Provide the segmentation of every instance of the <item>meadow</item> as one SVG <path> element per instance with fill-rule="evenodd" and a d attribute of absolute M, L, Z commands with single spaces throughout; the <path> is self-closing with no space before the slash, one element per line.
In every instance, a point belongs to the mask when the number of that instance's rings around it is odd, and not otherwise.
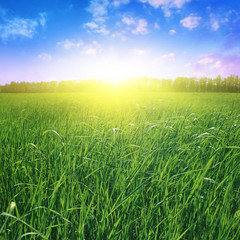
<path fill-rule="evenodd" d="M 139 239 L 212 239 L 216 240 L 231 239 L 240 239 L 240 94 L 230 93 L 114 93 L 91 93 L 19 94 L 0 94 L 0 239 Z"/>

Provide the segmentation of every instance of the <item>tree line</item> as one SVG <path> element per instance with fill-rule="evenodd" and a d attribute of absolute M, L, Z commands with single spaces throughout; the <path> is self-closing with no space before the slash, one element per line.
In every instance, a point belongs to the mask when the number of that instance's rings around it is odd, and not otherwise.
<path fill-rule="evenodd" d="M 170 79 L 166 79 L 150 78 L 144 77 L 140 78 L 128 79 L 121 82 L 118 86 L 118 88 L 122 89 L 146 91 L 172 91 L 195 92 L 231 92 L 240 93 L 240 78 L 236 75 L 231 75 L 223 79 L 221 76 L 215 78 L 211 78 L 203 77 L 199 79 L 196 78 L 178 77 L 174 80 Z M 58 81 L 46 82 L 12 82 L 3 86 L 0 86 L 0 92 L 5 93 L 33 93 L 56 92 L 76 92 L 99 91 L 103 91 L 110 90 L 117 86 L 112 83 L 107 81 L 98 81 L 94 79 L 88 80 L 72 80 L 57 82 Z"/>

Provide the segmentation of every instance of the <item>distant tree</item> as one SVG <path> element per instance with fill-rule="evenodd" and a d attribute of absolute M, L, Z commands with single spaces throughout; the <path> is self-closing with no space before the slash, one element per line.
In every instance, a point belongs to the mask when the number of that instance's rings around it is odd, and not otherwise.
<path fill-rule="evenodd" d="M 238 75 L 236 75 L 234 79 L 234 92 L 240 92 L 240 80 Z"/>
<path fill-rule="evenodd" d="M 129 79 L 122 84 L 121 88 L 126 88 L 135 91 L 135 90 L 148 91 L 173 91 L 171 90 L 180 91 L 205 92 L 206 91 L 210 92 L 214 91 L 219 92 L 240 92 L 240 80 L 238 75 L 231 75 L 222 79 L 220 75 L 215 79 L 203 77 L 198 80 L 195 78 L 177 77 L 174 82 L 170 79 L 162 79 L 142 77 L 142 78 Z M 5 93 L 25 93 L 30 92 L 34 93 L 51 92 L 79 92 L 98 91 L 102 92 L 107 91 L 112 89 L 112 85 L 105 81 L 98 81 L 95 79 L 91 79 L 89 80 L 81 80 L 75 81 L 71 80 L 59 82 L 55 81 L 49 82 L 12 82 L 3 86 L 0 86 L 0 92 Z"/>
<path fill-rule="evenodd" d="M 187 91 L 190 84 L 189 83 L 189 79 L 184 77 L 180 77 L 176 78 L 173 84 L 173 88 L 178 91 Z"/>
<path fill-rule="evenodd" d="M 158 90 L 162 87 L 161 84 L 161 80 L 160 80 L 157 78 L 152 78 L 148 80 L 149 86 L 150 89 L 153 90 Z"/>
<path fill-rule="evenodd" d="M 163 79 L 161 80 L 162 84 L 162 87 L 165 89 L 169 89 L 172 85 L 172 80 L 170 79 Z"/>
<path fill-rule="evenodd" d="M 214 85 L 214 82 L 212 78 L 207 78 L 207 82 L 206 91 L 211 92 L 215 89 L 213 89 Z"/>
<path fill-rule="evenodd" d="M 221 87 L 222 79 L 220 75 L 218 75 L 218 77 L 214 79 L 213 78 L 213 82 L 214 88 L 216 92 L 220 92 L 221 91 Z"/>
<path fill-rule="evenodd" d="M 189 78 L 189 88 L 188 86 L 189 90 L 190 91 L 198 91 L 198 83 L 196 78 Z"/>
<path fill-rule="evenodd" d="M 200 78 L 199 83 L 199 87 L 201 92 L 205 92 L 206 90 L 207 84 L 207 80 L 209 80 L 205 77 L 201 77 L 203 78 Z"/>

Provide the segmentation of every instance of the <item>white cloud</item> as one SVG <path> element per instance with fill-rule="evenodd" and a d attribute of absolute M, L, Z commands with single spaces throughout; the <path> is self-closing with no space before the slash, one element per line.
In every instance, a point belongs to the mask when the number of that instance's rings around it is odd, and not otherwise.
<path fill-rule="evenodd" d="M 158 23 L 156 21 L 154 24 L 154 28 L 156 29 L 160 29 L 160 27 Z"/>
<path fill-rule="evenodd" d="M 163 55 L 162 54 L 161 59 L 168 60 L 174 60 L 175 58 L 175 54 L 174 53 L 170 53 L 168 54 Z"/>
<path fill-rule="evenodd" d="M 110 11 L 130 2 L 130 0 L 91 0 L 89 6 L 87 10 L 92 14 L 92 21 L 85 24 L 84 27 L 88 27 L 90 31 L 101 34 L 106 35 L 110 34 L 110 31 L 107 29 L 106 22 L 109 18 L 109 11 Z"/>
<path fill-rule="evenodd" d="M 210 16 L 210 22 L 211 28 L 213 31 L 217 31 L 220 27 L 219 21 L 217 19 L 212 13 Z"/>
<path fill-rule="evenodd" d="M 175 35 L 176 33 L 177 32 L 173 29 L 172 28 L 169 32 L 170 35 Z"/>
<path fill-rule="evenodd" d="M 132 51 L 135 55 L 140 56 L 144 56 L 148 54 L 150 52 L 148 50 L 140 49 L 133 49 Z"/>
<path fill-rule="evenodd" d="M 136 35 L 140 34 L 143 35 L 148 33 L 148 29 L 147 28 L 148 24 L 146 20 L 144 19 L 139 19 L 136 25 L 136 28 L 131 32 Z"/>
<path fill-rule="evenodd" d="M 71 40 L 67 39 L 60 42 L 57 42 L 57 45 L 62 47 L 66 50 L 68 50 L 72 48 L 78 48 L 82 46 L 83 44 L 84 43 L 80 40 L 76 41 L 77 40 Z"/>
<path fill-rule="evenodd" d="M 113 38 L 118 38 L 122 40 L 122 41 L 126 41 L 127 39 L 125 35 L 126 33 L 123 31 L 116 31 L 118 32 L 114 32 L 112 35 Z"/>
<path fill-rule="evenodd" d="M 191 1 L 192 0 L 138 0 L 143 3 L 147 3 L 152 6 L 152 7 L 157 8 L 161 7 L 164 12 L 166 17 L 170 17 L 171 14 L 170 9 L 171 8 L 182 8 L 184 4 Z"/>
<path fill-rule="evenodd" d="M 192 1 L 190 0 L 173 0 L 175 1 L 171 1 L 175 3 L 173 4 L 177 6 L 175 7 L 182 8 L 182 6 L 186 3 Z"/>
<path fill-rule="evenodd" d="M 95 55 L 97 52 L 96 48 L 92 47 L 93 46 L 89 46 L 85 48 L 82 53 L 86 55 Z"/>
<path fill-rule="evenodd" d="M 28 38 L 32 38 L 36 31 L 36 27 L 38 26 L 38 22 L 35 20 L 25 19 L 17 18 L 13 18 L 15 19 L 8 20 L 6 24 L 0 26 L 0 31 L 2 39 L 6 40 L 7 39 L 11 36 L 14 37 L 19 36 L 23 36 Z"/>
<path fill-rule="evenodd" d="M 98 34 L 108 35 L 110 32 L 105 24 L 106 21 L 108 17 L 108 10 L 110 6 L 110 2 L 107 0 L 92 0 L 88 9 L 88 10 L 92 15 L 92 21 L 84 24 L 84 26 L 86 29 L 87 27 L 89 32 L 100 33 Z"/>
<path fill-rule="evenodd" d="M 97 33 L 104 34 L 102 35 L 107 35 L 111 32 L 109 31 L 108 31 L 105 24 L 97 24 L 94 22 L 89 22 L 85 24 L 84 27 L 86 27 L 91 31 Z"/>
<path fill-rule="evenodd" d="M 211 20 L 211 26 L 212 30 L 217 31 L 219 28 L 220 27 L 218 21 L 216 20 Z"/>
<path fill-rule="evenodd" d="M 109 15 L 108 14 L 109 9 L 114 8 L 116 8 L 120 6 L 120 5 L 127 4 L 131 1 L 129 0 L 116 0 L 112 1 L 106 0 L 91 0 L 89 5 L 88 10 L 92 15 L 94 19 L 105 16 Z"/>
<path fill-rule="evenodd" d="M 143 35 L 148 33 L 148 28 L 147 30 L 148 24 L 148 22 L 144 19 L 136 19 L 138 18 L 124 16 L 123 18 L 122 16 L 122 21 L 125 25 L 130 26 L 126 29 L 129 31 L 133 34 L 137 35 L 139 34 Z"/>
<path fill-rule="evenodd" d="M 197 27 L 198 27 L 199 24 L 202 18 L 197 16 L 193 14 L 190 14 L 189 16 L 181 20 L 180 22 L 184 27 L 189 29 L 191 30 Z"/>
<path fill-rule="evenodd" d="M 108 12 L 109 1 L 107 0 L 92 0 L 90 3 L 90 5 L 88 9 L 88 10 L 93 16 L 93 18 L 96 18 L 101 17 L 107 14 Z"/>
<path fill-rule="evenodd" d="M 132 25 L 136 24 L 136 20 L 132 17 L 128 17 L 124 16 L 123 18 L 122 16 L 122 22 L 127 25 L 129 26 Z"/>
<path fill-rule="evenodd" d="M 92 44 L 89 45 L 84 47 L 82 53 L 84 55 L 95 55 L 99 53 L 100 53 L 101 49 L 101 45 L 96 41 L 93 41 Z"/>
<path fill-rule="evenodd" d="M 216 61 L 214 65 L 211 67 L 214 69 L 218 69 L 222 67 L 222 61 L 218 60 L 219 61 Z"/>
<path fill-rule="evenodd" d="M 208 56 L 201 58 L 197 63 L 201 65 L 206 65 L 214 62 L 214 58 L 211 56 Z"/>
<path fill-rule="evenodd" d="M 40 13 L 39 16 L 39 22 L 42 27 L 44 27 L 46 25 L 47 19 L 47 13 L 43 12 L 44 13 Z"/>
<path fill-rule="evenodd" d="M 199 57 L 199 60 L 191 62 L 189 65 L 194 71 L 200 73 L 202 77 L 203 76 L 215 76 L 219 75 L 223 76 L 227 76 L 231 74 L 239 74 L 240 55 L 238 54 L 222 54 L 210 53 Z"/>
<path fill-rule="evenodd" d="M 99 33 L 105 35 L 111 34 L 110 33 L 110 31 L 106 29 L 106 25 L 102 25 L 104 26 L 101 26 L 93 32 Z"/>
<path fill-rule="evenodd" d="M 38 18 L 34 19 L 16 18 L 18 17 L 12 18 L 7 18 L 4 16 L 3 20 L 3 24 L 0 25 L 0 36 L 3 40 L 7 40 L 11 37 L 14 39 L 18 36 L 26 37 L 31 39 L 37 33 L 37 29 L 39 26 L 44 27 L 46 24 L 46 18 L 47 14 L 45 13 L 40 13 Z"/>
<path fill-rule="evenodd" d="M 170 7 L 175 7 L 180 8 L 187 2 L 192 1 L 190 0 L 138 0 L 144 3 L 148 3 L 149 4 L 153 7 L 155 8 L 159 8 L 160 6 L 167 7 L 165 6 Z"/>
<path fill-rule="evenodd" d="M 52 57 L 50 54 L 46 53 L 42 53 L 38 55 L 38 58 L 44 61 L 49 61 L 53 58 Z"/>
<path fill-rule="evenodd" d="M 113 2 L 113 6 L 116 7 L 118 7 L 123 4 L 127 4 L 131 1 L 129 0 L 114 0 Z"/>
<path fill-rule="evenodd" d="M 186 66 L 187 68 L 192 66 L 192 64 L 193 63 L 189 62 L 185 64 L 185 68 Z"/>
<path fill-rule="evenodd" d="M 90 22 L 86 23 L 83 25 L 91 29 L 94 29 L 98 28 L 98 24 L 97 24 L 94 22 Z"/>

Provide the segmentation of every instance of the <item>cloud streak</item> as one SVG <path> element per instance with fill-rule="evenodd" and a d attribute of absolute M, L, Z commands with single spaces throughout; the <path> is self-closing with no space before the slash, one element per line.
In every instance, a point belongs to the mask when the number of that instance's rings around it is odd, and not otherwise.
<path fill-rule="evenodd" d="M 108 30 L 107 29 L 107 28 L 105 24 L 98 24 L 94 22 L 88 22 L 84 24 L 84 27 L 88 29 L 89 33 L 91 31 L 95 33 L 99 33 L 103 35 L 107 35 L 111 32 Z"/>
<path fill-rule="evenodd" d="M 107 35 L 111 32 L 107 29 L 106 22 L 109 18 L 109 12 L 120 7 L 121 5 L 125 5 L 129 3 L 131 1 L 129 0 L 116 0 L 112 1 L 104 0 L 91 0 L 90 3 L 89 7 L 87 9 L 92 15 L 92 19 L 91 21 L 84 24 L 84 27 L 88 29 L 89 32 L 100 33 L 98 34 Z"/>
<path fill-rule="evenodd" d="M 193 14 L 190 14 L 189 16 L 181 20 L 180 22 L 182 25 L 182 26 L 191 30 L 199 26 L 200 22 L 202 18 L 197 16 Z"/>
<path fill-rule="evenodd" d="M 51 54 L 46 53 L 42 53 L 38 55 L 38 59 L 45 61 L 50 61 L 52 58 Z"/>
<path fill-rule="evenodd" d="M 215 77 L 219 75 L 221 75 L 224 77 L 233 74 L 239 74 L 240 56 L 240 54 L 235 53 L 233 54 L 221 54 L 212 53 L 201 56 L 198 61 L 191 62 L 185 65 L 188 68 L 192 68 L 197 75 L 200 76 L 211 76 Z"/>
<path fill-rule="evenodd" d="M 139 0 L 140 2 L 149 4 L 150 5 L 155 8 L 157 8 L 161 7 L 164 12 L 166 17 L 170 17 L 171 14 L 170 9 L 173 8 L 178 8 L 178 9 L 182 8 L 184 4 L 191 1 L 192 0 Z"/>
<path fill-rule="evenodd" d="M 123 23 L 127 26 L 132 28 L 127 29 L 133 34 L 136 35 L 144 35 L 148 33 L 148 23 L 146 19 L 139 19 L 131 17 L 123 16 L 122 19 L 122 23 Z"/>
<path fill-rule="evenodd" d="M 148 27 L 147 29 L 148 25 L 148 22 L 144 19 L 140 19 L 137 21 L 136 28 L 131 32 L 136 35 L 137 35 L 141 34 L 139 35 L 144 35 L 148 33 Z"/>
<path fill-rule="evenodd" d="M 46 25 L 47 19 L 47 14 L 45 13 L 41 13 L 38 15 L 40 16 L 35 19 L 19 18 L 20 17 L 8 18 L 7 19 L 6 14 L 1 13 L 3 24 L 0 25 L 0 36 L 3 41 L 5 41 L 11 38 L 14 39 L 17 37 L 23 37 L 31 39 L 36 34 L 39 27 L 43 27 Z M 3 11 L 2 9 L 1 12 Z"/>
<path fill-rule="evenodd" d="M 84 43 L 80 40 L 76 41 L 78 40 L 73 40 L 65 39 L 65 40 L 58 42 L 57 41 L 57 45 L 62 47 L 63 49 L 68 50 L 69 50 L 73 48 L 78 48 L 82 46 L 83 44 Z"/>

